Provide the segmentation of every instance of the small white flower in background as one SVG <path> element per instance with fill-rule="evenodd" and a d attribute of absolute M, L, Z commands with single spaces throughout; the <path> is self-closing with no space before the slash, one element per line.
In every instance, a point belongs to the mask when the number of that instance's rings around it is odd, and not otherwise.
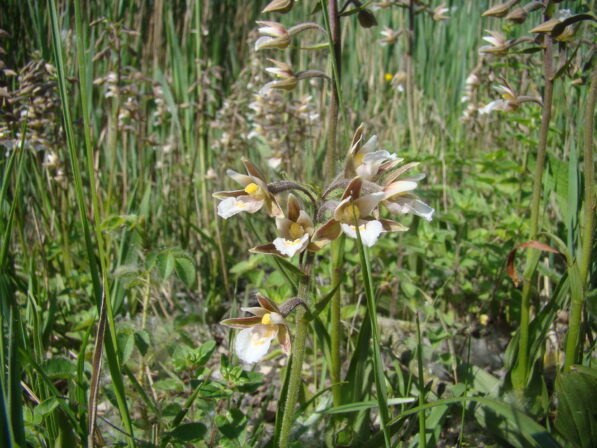
<path fill-rule="evenodd" d="M 243 162 L 249 175 L 244 175 L 231 170 L 227 170 L 227 175 L 243 186 L 243 190 L 224 191 L 213 193 L 214 197 L 222 200 L 218 205 L 217 210 L 219 216 L 225 219 L 242 212 L 256 213 L 264 206 L 269 216 L 282 216 L 283 214 L 275 198 L 269 190 L 264 177 L 258 169 L 248 160 L 243 158 Z"/>
<path fill-rule="evenodd" d="M 241 361 L 251 364 L 261 361 L 265 356 L 269 350 L 272 340 L 277 337 L 282 349 L 287 356 L 290 353 L 291 345 L 290 335 L 288 327 L 284 317 L 278 306 L 265 296 L 257 294 L 257 299 L 260 306 L 258 307 L 241 308 L 241 310 L 254 315 L 250 317 L 227 319 L 219 323 L 232 328 L 242 329 L 237 333 L 234 345 L 236 354 Z"/>
<path fill-rule="evenodd" d="M 386 46 L 388 45 L 395 44 L 397 41 L 402 32 L 401 30 L 393 30 L 389 27 L 385 27 L 380 33 L 382 37 L 379 41 L 382 46 Z"/>
<path fill-rule="evenodd" d="M 482 38 L 491 45 L 482 46 L 479 50 L 479 53 L 485 53 L 498 55 L 502 55 L 506 54 L 509 47 L 506 37 L 502 33 L 495 31 L 488 31 L 489 35 Z"/>
<path fill-rule="evenodd" d="M 283 62 L 271 59 L 267 59 L 275 65 L 266 69 L 267 72 L 275 76 L 277 79 L 267 83 L 259 90 L 259 95 L 263 96 L 272 89 L 276 89 L 289 91 L 295 89 L 298 81 L 296 76 L 289 65 Z"/>
<path fill-rule="evenodd" d="M 493 111 L 500 111 L 509 112 L 513 111 L 517 109 L 520 103 L 517 95 L 515 91 L 509 87 L 503 85 L 499 85 L 494 88 L 502 95 L 502 99 L 492 101 L 483 107 L 479 109 L 479 113 L 483 115 L 491 113 Z"/>
<path fill-rule="evenodd" d="M 445 3 L 442 3 L 433 10 L 433 14 L 432 19 L 435 21 L 444 21 L 449 19 L 449 17 L 445 13 L 449 12 L 449 8 L 445 7 Z"/>
<path fill-rule="evenodd" d="M 281 24 L 276 22 L 266 21 L 257 21 L 256 23 L 260 25 L 259 32 L 262 36 L 255 42 L 255 50 L 257 51 L 274 48 L 279 49 L 283 49 L 287 48 L 290 42 L 290 38 L 287 29 Z"/>

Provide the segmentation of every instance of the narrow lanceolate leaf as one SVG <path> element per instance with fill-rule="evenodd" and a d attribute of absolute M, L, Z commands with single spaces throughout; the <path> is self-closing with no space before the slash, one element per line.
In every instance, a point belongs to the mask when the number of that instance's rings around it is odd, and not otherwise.
<path fill-rule="evenodd" d="M 382 431 L 384 435 L 384 441 L 387 448 L 391 446 L 390 436 L 387 425 L 389 418 L 387 400 L 387 394 L 386 385 L 380 347 L 376 308 L 371 269 L 370 263 L 367 251 L 363 243 L 358 226 L 356 226 L 358 249 L 361 263 L 362 275 L 366 295 L 368 314 L 371 324 L 373 344 L 373 360 L 377 399 L 380 416 Z"/>

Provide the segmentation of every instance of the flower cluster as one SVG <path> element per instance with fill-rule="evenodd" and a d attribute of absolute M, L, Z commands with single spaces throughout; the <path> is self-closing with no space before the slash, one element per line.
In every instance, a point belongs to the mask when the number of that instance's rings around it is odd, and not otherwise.
<path fill-rule="evenodd" d="M 403 160 L 396 155 L 378 147 L 377 137 L 373 136 L 364 142 L 364 129 L 362 125 L 356 131 L 346 157 L 343 171 L 318 199 L 303 185 L 289 181 L 267 182 L 264 176 L 251 161 L 243 159 L 247 174 L 242 174 L 232 170 L 227 171 L 228 176 L 241 185 L 243 189 L 215 192 L 214 197 L 221 200 L 217 208 L 219 216 L 225 219 L 242 212 L 255 213 L 263 209 L 274 219 L 279 236 L 269 243 L 253 247 L 250 252 L 286 257 L 292 257 L 305 251 L 317 251 L 342 234 L 354 239 L 360 235 L 362 243 L 369 247 L 374 245 L 382 233 L 408 230 L 405 226 L 396 221 L 381 217 L 382 208 L 393 214 L 414 214 L 430 221 L 435 210 L 415 196 L 413 192 L 424 175 L 405 175 L 418 164 L 414 162 L 401 165 Z M 289 311 L 283 312 L 272 302 L 262 296 L 257 296 L 261 307 L 244 309 L 255 316 L 246 318 L 228 319 L 221 324 L 242 329 L 237 336 L 235 345 L 238 358 L 247 363 L 257 362 L 265 356 L 273 339 L 277 336 L 285 352 L 291 347 L 285 318 Z M 312 202 L 311 215 L 294 192 L 303 193 Z M 286 206 L 284 213 L 279 204 L 285 199 Z M 333 198 L 336 193 L 342 191 L 338 198 Z"/>

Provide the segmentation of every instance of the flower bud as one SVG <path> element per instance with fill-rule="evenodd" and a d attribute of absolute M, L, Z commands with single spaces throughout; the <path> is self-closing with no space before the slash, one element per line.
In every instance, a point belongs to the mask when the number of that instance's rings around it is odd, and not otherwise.
<path fill-rule="evenodd" d="M 259 33 L 263 35 L 256 41 L 255 50 L 259 51 L 264 49 L 273 48 L 283 49 L 287 48 L 290 42 L 290 38 L 288 32 L 284 26 L 276 22 L 266 21 L 258 21 L 257 24 L 260 25 Z"/>
<path fill-rule="evenodd" d="M 284 14 L 290 11 L 294 4 L 294 0 L 272 0 L 262 11 L 263 13 L 272 12 L 276 12 Z"/>

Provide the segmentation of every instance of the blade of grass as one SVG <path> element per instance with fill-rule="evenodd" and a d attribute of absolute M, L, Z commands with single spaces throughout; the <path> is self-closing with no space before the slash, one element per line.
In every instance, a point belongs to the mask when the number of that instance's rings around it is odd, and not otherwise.
<path fill-rule="evenodd" d="M 386 448 L 391 448 L 390 434 L 387 429 L 387 424 L 389 417 L 387 403 L 387 393 L 383 365 L 381 355 L 379 337 L 379 330 L 377 320 L 377 315 L 370 262 L 367 250 L 363 244 L 361 237 L 358 222 L 355 226 L 357 236 L 358 248 L 361 266 L 362 277 L 364 285 L 367 302 L 368 315 L 370 320 L 373 343 L 373 358 L 374 372 L 376 387 L 376 396 L 378 404 L 383 435 Z"/>
<path fill-rule="evenodd" d="M 423 358 L 419 315 L 418 312 L 416 316 L 417 336 L 417 354 L 418 376 L 418 396 L 419 408 L 425 404 L 425 385 L 423 365 Z M 426 417 L 425 412 L 423 409 L 419 414 L 419 447 L 426 448 Z"/>
<path fill-rule="evenodd" d="M 109 291 L 102 238 L 101 233 L 97 224 L 100 220 L 97 193 L 94 189 L 94 173 L 91 154 L 90 134 L 86 135 L 85 141 L 87 153 L 87 165 L 89 182 L 92 193 L 93 214 L 96 221 L 95 227 L 98 253 L 102 271 L 103 289 L 98 268 L 95 257 L 95 253 L 91 237 L 90 224 L 87 217 L 83 189 L 83 184 L 75 140 L 67 90 L 65 69 L 60 31 L 55 0 L 50 0 L 50 12 L 53 46 L 58 78 L 59 92 L 63 116 L 63 120 L 74 183 L 76 200 L 84 235 L 85 245 L 93 286 L 94 295 L 101 319 L 101 313 L 105 310 L 108 323 L 108 335 L 104 340 L 107 359 L 121 418 L 128 434 L 127 443 L 130 448 L 135 446 L 133 429 L 127 406 L 122 375 L 116 350 L 115 328 L 110 301 L 105 294 Z M 83 116 L 86 124 L 85 128 L 89 129 L 88 110 L 86 99 L 86 72 L 84 68 L 86 60 L 83 49 L 82 20 L 77 1 L 75 5 L 79 12 L 76 16 L 78 41 L 79 71 L 83 109 Z M 93 446 L 93 436 L 92 429 L 95 423 L 90 421 L 90 431 L 88 443 Z M 98 347 L 101 353 L 102 344 Z M 90 401 L 90 406 L 95 405 Z"/>

